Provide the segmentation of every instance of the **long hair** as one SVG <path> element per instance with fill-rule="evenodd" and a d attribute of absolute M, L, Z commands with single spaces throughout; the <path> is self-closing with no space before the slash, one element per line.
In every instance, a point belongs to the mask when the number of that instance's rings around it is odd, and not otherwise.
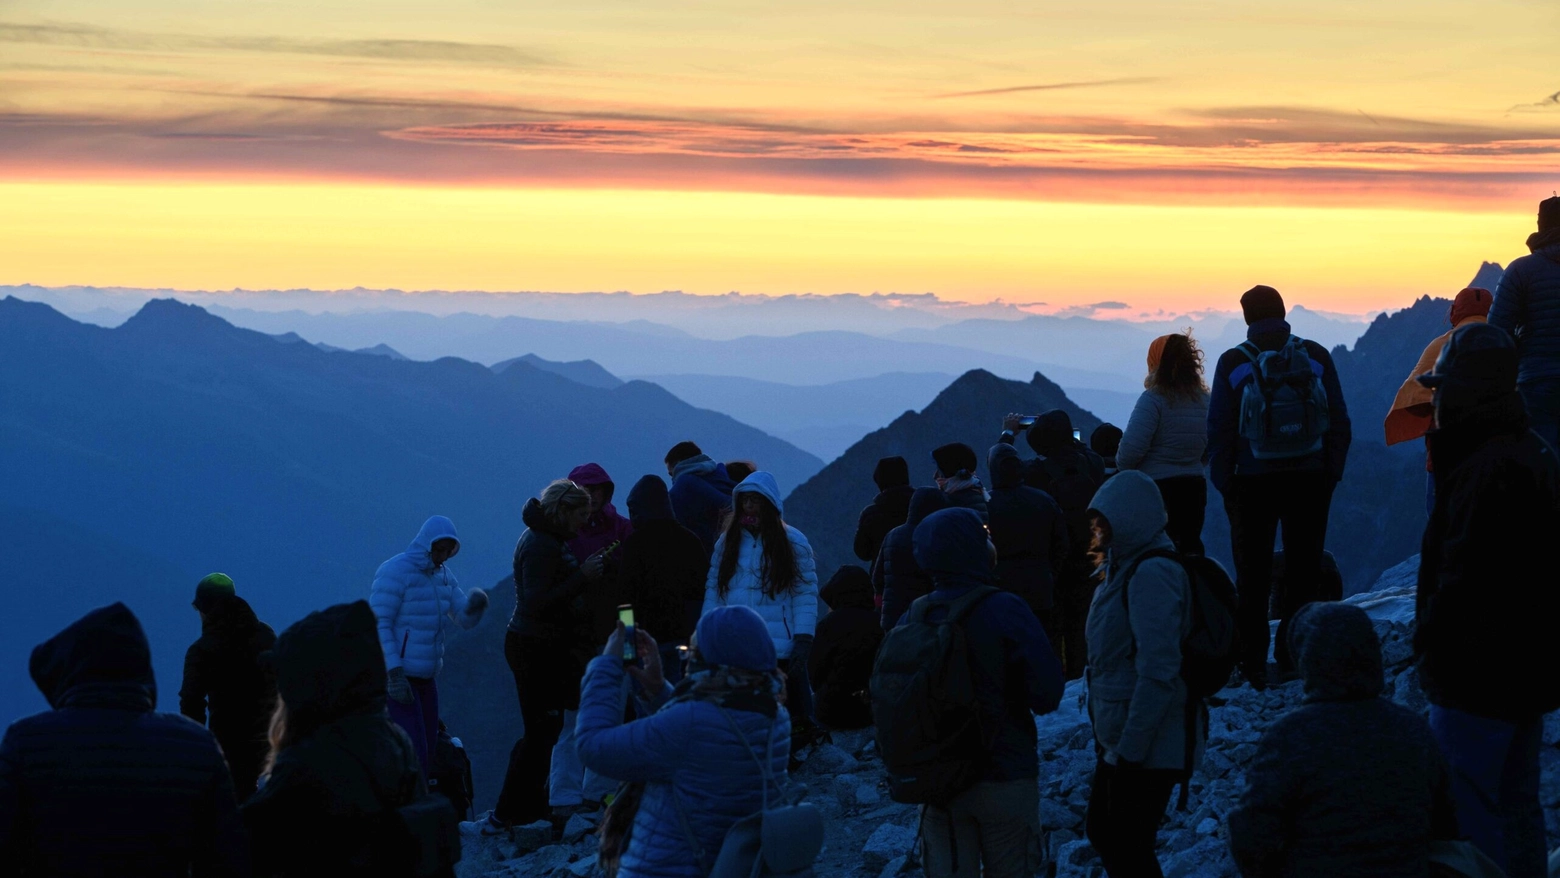
<path fill-rule="evenodd" d="M 270 748 L 262 768 L 261 777 L 269 777 L 280 753 L 295 742 L 290 732 L 288 719 L 289 715 L 286 703 L 278 696 L 269 725 L 268 736 Z"/>
<path fill-rule="evenodd" d="M 1091 534 L 1088 558 L 1095 566 L 1093 577 L 1102 583 L 1108 577 L 1108 547 L 1104 543 L 1104 529 L 1109 527 L 1108 520 L 1102 529 L 1101 522 L 1104 517 L 1094 513 L 1090 518 L 1090 530 Z"/>
<path fill-rule="evenodd" d="M 1145 378 L 1145 388 L 1159 391 L 1167 396 L 1194 399 L 1209 392 L 1203 380 L 1203 355 L 1188 329 L 1184 332 L 1168 335 L 1158 364 Z"/>
<path fill-rule="evenodd" d="M 767 499 L 757 494 L 751 494 L 760 500 L 758 537 L 762 556 L 760 571 L 761 587 L 765 597 L 773 598 L 792 592 L 797 586 L 798 573 L 794 549 L 780 514 Z M 741 504 L 748 493 L 738 495 L 725 521 L 723 551 L 718 565 L 717 594 L 723 601 L 729 593 L 730 581 L 735 573 L 742 543 Z"/>

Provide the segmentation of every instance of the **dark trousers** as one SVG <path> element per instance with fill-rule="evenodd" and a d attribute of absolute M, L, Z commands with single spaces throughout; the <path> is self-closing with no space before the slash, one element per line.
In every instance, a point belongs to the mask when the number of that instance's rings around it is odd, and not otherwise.
<path fill-rule="evenodd" d="M 1325 472 L 1292 472 L 1234 477 L 1224 499 L 1229 518 L 1239 600 L 1238 619 L 1243 665 L 1248 679 L 1265 679 L 1270 633 L 1268 619 L 1275 537 L 1281 525 L 1285 561 L 1275 656 L 1280 668 L 1287 671 L 1293 668 L 1287 640 L 1289 622 L 1296 610 L 1317 598 L 1330 506 L 1335 483 Z"/>
<path fill-rule="evenodd" d="M 543 639 L 523 637 L 512 631 L 505 634 L 504 652 L 515 681 L 524 726 L 523 736 L 513 747 L 501 792 L 493 814 L 497 820 L 514 826 L 549 819 L 548 786 L 552 751 L 561 733 L 567 698 L 565 678 L 573 676 L 562 671 L 563 657 L 555 645 Z"/>
<path fill-rule="evenodd" d="M 402 704 L 392 699 L 388 700 L 389 717 L 408 734 L 413 744 L 425 777 L 430 771 L 430 757 L 438 739 L 439 705 L 437 686 L 433 679 L 407 677 L 414 698 L 410 704 Z"/>
<path fill-rule="evenodd" d="M 1560 450 L 1560 379 L 1550 378 L 1526 381 L 1518 385 L 1518 389 L 1526 407 L 1534 431 L 1554 447 Z"/>
<path fill-rule="evenodd" d="M 1202 540 L 1207 500 L 1207 481 L 1202 475 L 1186 475 L 1157 480 L 1168 518 L 1165 530 L 1179 552 L 1190 555 L 1201 555 L 1205 552 Z"/>
<path fill-rule="evenodd" d="M 806 663 L 786 659 L 781 662 L 786 675 L 786 706 L 790 715 L 792 726 L 791 749 L 793 754 L 811 742 L 817 725 L 814 716 L 813 695 Z"/>
<path fill-rule="evenodd" d="M 1064 666 L 1066 679 L 1071 680 L 1081 677 L 1087 664 L 1087 648 L 1085 638 L 1086 622 L 1096 583 L 1091 574 L 1089 561 L 1069 562 L 1057 580 L 1054 592 L 1053 623 L 1059 635 L 1060 647 L 1058 654 Z"/>
<path fill-rule="evenodd" d="M 1086 835 L 1102 861 L 1106 874 L 1112 878 L 1162 878 L 1163 874 L 1154 852 L 1157 832 L 1162 821 L 1173 789 L 1179 781 L 1180 772 L 1161 769 L 1131 769 L 1115 767 L 1098 760 L 1086 816 Z"/>
<path fill-rule="evenodd" d="M 1429 713 L 1430 729 L 1451 770 L 1451 784 L 1460 831 L 1513 878 L 1542 878 L 1546 875 L 1545 822 L 1540 796 L 1542 720 L 1514 723 L 1433 705 Z"/>

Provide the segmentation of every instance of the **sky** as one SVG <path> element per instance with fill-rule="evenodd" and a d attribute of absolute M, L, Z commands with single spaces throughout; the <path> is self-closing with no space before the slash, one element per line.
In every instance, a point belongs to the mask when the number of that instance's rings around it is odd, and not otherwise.
<path fill-rule="evenodd" d="M 1560 186 L 1560 71 L 1552 62 L 1560 8 L 1553 0 L 1262 0 L 1043 2 L 737 2 L 577 0 L 573 2 L 338 0 L 2 0 L 0 21 L 0 283 L 89 284 L 191 289 L 348 288 L 777 293 L 898 292 L 1065 307 L 1111 299 L 1143 310 L 1227 307 L 1252 283 L 1270 283 L 1308 306 L 1356 314 L 1458 289 L 1486 259 L 1503 263 L 1524 253 L 1537 202 Z"/>

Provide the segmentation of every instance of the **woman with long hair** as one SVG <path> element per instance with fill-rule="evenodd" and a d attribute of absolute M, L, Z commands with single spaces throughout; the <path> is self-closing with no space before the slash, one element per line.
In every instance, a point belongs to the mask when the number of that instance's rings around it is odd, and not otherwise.
<path fill-rule="evenodd" d="M 1116 458 L 1119 471 L 1139 470 L 1157 483 L 1170 521 L 1165 529 L 1178 551 L 1188 554 L 1203 554 L 1202 534 L 1207 500 L 1207 485 L 1204 473 L 1207 444 L 1207 417 L 1210 395 L 1203 379 L 1203 355 L 1189 331 L 1157 337 L 1148 348 L 1146 387 L 1135 406 L 1122 437 Z"/>
<path fill-rule="evenodd" d="M 776 480 L 768 472 L 758 471 L 749 476 L 733 490 L 734 508 L 715 546 L 706 585 L 703 613 L 725 606 L 745 606 L 754 609 L 764 621 L 782 669 L 787 677 L 787 695 L 792 715 L 792 749 L 795 754 L 818 737 L 812 718 L 812 695 L 806 669 L 816 627 L 819 589 L 812 548 L 803 533 L 783 521 L 783 505 Z"/>

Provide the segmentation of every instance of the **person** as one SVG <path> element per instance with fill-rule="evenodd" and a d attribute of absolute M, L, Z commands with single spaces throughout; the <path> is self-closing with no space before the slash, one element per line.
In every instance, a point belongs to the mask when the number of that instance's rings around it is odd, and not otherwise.
<path fill-rule="evenodd" d="M 662 666 L 667 679 L 675 685 L 682 678 L 678 646 L 686 646 L 701 613 L 710 559 L 696 536 L 674 519 L 665 481 L 656 475 L 645 475 L 630 491 L 627 503 L 634 530 L 619 550 L 619 573 L 624 601 L 634 607 L 636 626 L 650 633 L 661 646 Z"/>
<path fill-rule="evenodd" d="M 1256 286 L 1240 298 L 1249 341 L 1224 353 L 1217 362 L 1209 403 L 1207 428 L 1209 477 L 1222 496 L 1229 521 L 1239 600 L 1238 623 L 1244 676 L 1256 689 L 1266 688 L 1270 634 L 1267 617 L 1274 542 L 1281 524 L 1287 579 L 1275 652 L 1278 670 L 1286 678 L 1293 670 L 1286 633 L 1294 611 L 1314 599 L 1333 493 L 1343 474 L 1351 439 L 1349 415 L 1333 361 L 1324 346 L 1292 335 L 1281 294 L 1269 286 Z M 1242 428 L 1243 395 L 1257 394 L 1256 363 L 1264 353 L 1289 351 L 1291 339 L 1307 361 L 1325 397 L 1326 427 L 1310 450 L 1299 453 L 1289 448 L 1259 454 Z M 1307 427 L 1321 426 L 1314 396 L 1306 402 Z"/>
<path fill-rule="evenodd" d="M 965 443 L 950 443 L 933 450 L 932 456 L 937 468 L 934 477 L 936 484 L 946 494 L 950 506 L 974 509 L 985 520 L 988 515 L 987 501 L 988 496 L 982 483 L 976 474 L 978 463 L 975 451 Z"/>
<path fill-rule="evenodd" d="M 28 671 L 51 709 L 13 722 L 0 741 L 0 862 L 7 873 L 19 875 L 114 875 L 132 872 L 139 876 L 249 876 L 249 849 L 222 753 L 212 732 L 180 716 L 155 713 L 156 687 L 148 642 L 137 618 L 123 603 L 117 603 L 88 613 L 33 650 Z"/>
<path fill-rule="evenodd" d="M 1192 626 L 1188 578 L 1182 566 L 1171 558 L 1141 556 L 1174 547 L 1165 530 L 1167 516 L 1156 482 L 1140 471 L 1126 470 L 1105 484 L 1091 503 L 1095 551 L 1100 554 L 1102 583 L 1094 595 L 1087 626 L 1089 703 L 1098 756 L 1086 817 L 1086 833 L 1111 878 L 1163 875 L 1154 853 L 1157 831 L 1174 786 L 1184 782 L 1201 757 L 1206 730 L 1205 712 L 1197 709 L 1190 718 L 1187 688 L 1181 677 L 1181 645 Z"/>
<path fill-rule="evenodd" d="M 878 649 L 884 637 L 879 614 L 874 605 L 870 575 L 866 569 L 853 565 L 841 566 L 818 594 L 829 610 L 817 624 L 814 646 L 809 656 L 808 674 L 815 691 L 815 710 L 819 723 L 826 728 L 836 730 L 865 729 L 873 724 L 868 685 Z"/>
<path fill-rule="evenodd" d="M 587 652 L 591 650 L 586 591 L 601 581 L 606 561 L 600 552 L 580 563 L 567 544 L 590 517 L 591 500 L 587 490 L 565 479 L 551 482 L 537 498 L 530 498 L 521 512 L 526 529 L 517 542 L 513 563 L 516 604 L 505 635 L 504 654 L 514 678 L 523 721 L 524 736 L 514 745 L 496 807 L 479 821 L 483 834 L 494 835 L 506 832 L 509 827 L 551 819 L 550 792 L 555 750 L 578 705 L 579 685 Z M 573 787 L 570 798 L 581 795 L 578 787 Z"/>
<path fill-rule="evenodd" d="M 1263 735 L 1237 806 L 1228 814 L 1229 844 L 1234 859 L 1243 876 L 1335 876 L 1339 878 L 1428 878 L 1431 842 L 1459 838 L 1447 767 L 1422 716 L 1383 697 L 1382 650 L 1369 615 L 1357 606 L 1316 602 L 1298 610 L 1290 627 L 1291 650 L 1304 683 L 1304 705 L 1279 717 Z"/>
<path fill-rule="evenodd" d="M 988 468 L 992 481 L 989 505 L 989 532 L 997 552 L 996 577 L 1001 587 L 1021 597 L 1040 621 L 1053 645 L 1057 642 L 1053 615 L 1055 582 L 1065 568 L 1071 544 L 1065 519 L 1059 505 L 1047 493 L 1023 484 L 1023 464 L 1012 444 L 998 443 L 988 453 Z"/>
<path fill-rule="evenodd" d="M 988 878 L 1029 878 L 1042 867 L 1037 738 L 1034 716 L 1055 711 L 1063 693 L 1063 671 L 1038 620 L 1019 596 L 1001 590 L 980 600 L 963 620 L 982 732 L 988 742 L 985 766 L 975 784 L 952 799 L 946 807 L 923 805 L 921 816 L 922 858 L 928 878 L 947 878 L 984 875 Z M 925 620 L 933 623 L 945 617 L 949 605 L 973 589 L 994 584 L 993 548 L 980 517 L 967 508 L 950 508 L 933 513 L 915 529 L 914 548 L 917 561 L 934 579 Z"/>
<path fill-rule="evenodd" d="M 388 674 L 387 692 L 391 717 L 411 739 L 425 773 L 430 769 L 430 755 L 438 739 L 439 705 L 436 678 L 442 668 L 446 639 L 446 619 L 467 630 L 478 625 L 489 600 L 481 588 L 463 591 L 446 563 L 459 552 L 460 545 L 453 522 L 445 516 L 428 517 L 406 551 L 384 562 L 375 573 L 369 603 L 375 614 Z"/>
<path fill-rule="evenodd" d="M 1058 493 L 1056 482 L 1069 474 L 1074 466 L 1084 470 L 1096 487 L 1105 480 L 1105 466 L 1103 458 L 1080 440 L 1068 412 L 1062 409 L 1055 409 L 1033 416 L 1032 426 L 1023 427 L 1025 416 L 1011 413 L 1005 416 L 999 442 L 1014 445 L 1017 433 L 1024 431 L 1027 443 L 1038 457 L 1026 463 L 1025 472 L 1026 484 L 1046 491 L 1056 497 Z"/>
<path fill-rule="evenodd" d="M 209 725 L 221 747 L 231 773 L 236 798 L 241 802 L 253 793 L 269 747 L 267 736 L 276 696 L 274 676 L 266 653 L 276 644 L 274 631 L 258 619 L 248 603 L 236 595 L 233 579 L 221 573 L 211 573 L 197 584 L 193 605 L 201 618 L 202 636 L 187 649 L 179 697 L 180 713 L 202 725 Z"/>
<path fill-rule="evenodd" d="M 572 469 L 566 479 L 585 489 L 591 500 L 591 515 L 569 542 L 569 547 L 576 557 L 587 557 L 616 543 L 621 543 L 632 531 L 631 521 L 623 517 L 612 503 L 616 487 L 605 469 L 595 463 L 588 463 Z"/>
<path fill-rule="evenodd" d="M 1124 434 L 1121 428 L 1109 423 L 1102 423 L 1090 434 L 1089 443 L 1090 450 L 1101 457 L 1104 467 L 1104 478 L 1108 479 L 1119 470 L 1117 457 Z"/>
<path fill-rule="evenodd" d="M 690 440 L 674 445 L 664 458 L 671 480 L 670 497 L 676 520 L 698 536 L 708 553 L 712 552 L 726 515 L 732 507 L 732 491 L 736 484 L 728 475 L 724 465 L 715 462 Z"/>
<path fill-rule="evenodd" d="M 746 460 L 728 461 L 725 465 L 728 478 L 734 483 L 739 483 L 754 472 L 758 471 L 759 467 L 754 461 Z"/>
<path fill-rule="evenodd" d="M 1457 329 L 1423 382 L 1433 389 L 1436 425 L 1427 435 L 1436 484 L 1436 504 L 1424 533 L 1417 590 L 1415 647 L 1420 682 L 1430 702 L 1429 725 L 1451 769 L 1460 830 L 1513 878 L 1544 875 L 1545 824 L 1539 797 L 1542 715 L 1560 707 L 1560 677 L 1554 667 L 1552 622 L 1560 615 L 1560 593 L 1535 572 L 1549 569 L 1548 550 L 1560 526 L 1560 467 L 1554 448 L 1534 432 L 1517 383 L 1520 372 L 1519 346 L 1499 327 L 1477 323 Z"/>
<path fill-rule="evenodd" d="M 694 639 L 695 665 L 701 668 L 674 689 L 663 680 L 657 644 L 643 628 L 634 632 L 645 666 L 625 665 L 620 655 L 625 631 L 616 633 L 601 656 L 591 660 L 584 678 L 578 734 L 581 757 L 593 770 L 624 779 L 632 786 L 610 806 L 603 826 L 602 857 L 605 864 L 615 863 L 617 878 L 705 878 L 734 823 L 761 810 L 766 800 L 776 804 L 786 784 L 790 719 L 785 706 L 785 692 L 767 622 L 748 606 L 715 607 L 700 620 Z M 626 682 L 630 676 L 644 691 L 643 718 L 624 723 Z"/>
<path fill-rule="evenodd" d="M 893 630 L 913 601 L 931 591 L 931 579 L 915 561 L 913 536 L 916 528 L 929 515 L 948 506 L 947 496 L 938 487 L 920 487 L 913 491 L 905 523 L 893 529 L 887 534 L 871 572 L 874 593 L 879 597 L 881 606 L 881 626 L 884 631 Z"/>
<path fill-rule="evenodd" d="M 1160 336 L 1151 343 L 1147 359 L 1148 369 L 1144 390 L 1133 408 L 1116 460 L 1121 469 L 1141 470 L 1158 484 L 1168 516 L 1167 534 L 1181 553 L 1203 555 L 1202 535 L 1207 499 L 1207 485 L 1203 470 L 1208 441 L 1209 392 L 1203 380 L 1203 355 L 1189 332 Z"/>
<path fill-rule="evenodd" d="M 873 479 L 879 491 L 871 503 L 861 511 L 854 537 L 854 552 L 859 559 L 870 564 L 874 562 L 888 532 L 904 522 L 908 516 L 910 498 L 914 490 L 910 484 L 908 463 L 902 456 L 880 458 L 873 472 Z"/>
<path fill-rule="evenodd" d="M 1560 448 L 1560 197 L 1551 197 L 1540 202 L 1538 214 L 1538 231 L 1526 238 L 1530 254 L 1513 260 L 1507 267 L 1495 292 L 1488 317 L 1489 323 L 1508 332 L 1516 339 L 1520 362 L 1518 385 L 1536 432 L 1552 446 Z"/>
<path fill-rule="evenodd" d="M 397 818 L 397 810 L 418 800 L 426 792 L 415 746 L 402 727 L 388 719 L 385 708 L 388 680 L 382 650 L 377 648 L 376 615 L 364 601 L 315 611 L 285 630 L 276 642 L 275 660 L 279 701 L 271 732 L 272 751 L 265 781 L 242 812 L 253 841 L 258 876 L 409 876 L 420 851 Z"/>
<path fill-rule="evenodd" d="M 773 475 L 762 471 L 752 474 L 734 489 L 735 509 L 722 536 L 717 540 L 707 578 L 703 614 L 723 606 L 751 606 L 764 619 L 787 682 L 787 700 L 792 716 L 792 753 L 797 756 L 818 738 L 812 715 L 812 694 L 806 670 L 818 619 L 818 584 L 813 551 L 805 536 L 783 520 L 783 503 Z"/>

